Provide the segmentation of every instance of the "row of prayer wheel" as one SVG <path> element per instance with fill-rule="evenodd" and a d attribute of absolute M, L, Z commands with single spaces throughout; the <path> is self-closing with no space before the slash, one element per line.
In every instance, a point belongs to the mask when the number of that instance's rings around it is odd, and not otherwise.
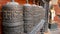
<path fill-rule="evenodd" d="M 36 26 L 39 22 L 40 24 L 41 19 L 45 19 L 45 9 L 41 6 L 33 4 L 31 6 L 28 2 L 28 0 L 26 0 L 27 2 L 27 4 L 21 5 L 16 2 L 14 2 L 14 0 L 11 1 L 13 2 L 9 2 L 2 7 L 2 13 L 3 17 L 2 15 L 3 19 L 3 24 L 2 22 L 3 26 L 3 34 L 26 34 L 24 33 L 28 34 L 32 31 L 34 26 Z"/>

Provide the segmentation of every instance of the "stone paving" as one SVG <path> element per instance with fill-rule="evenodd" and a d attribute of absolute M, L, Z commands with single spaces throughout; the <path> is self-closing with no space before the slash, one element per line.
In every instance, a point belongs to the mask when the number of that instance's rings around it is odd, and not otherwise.
<path fill-rule="evenodd" d="M 55 30 L 50 30 L 50 34 L 60 34 L 60 28 L 59 28 Z"/>
<path fill-rule="evenodd" d="M 50 30 L 49 28 L 47 33 L 43 33 L 45 34 L 60 34 L 60 28 L 55 29 L 57 30 Z"/>

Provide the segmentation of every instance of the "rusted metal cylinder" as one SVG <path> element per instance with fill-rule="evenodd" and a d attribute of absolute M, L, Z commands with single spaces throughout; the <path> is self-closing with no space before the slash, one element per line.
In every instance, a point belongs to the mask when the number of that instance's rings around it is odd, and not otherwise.
<path fill-rule="evenodd" d="M 3 6 L 2 10 L 3 14 L 3 34 L 21 34 L 22 31 L 23 33 L 23 22 L 24 24 L 23 19 L 23 6 L 22 6 L 15 2 L 8 2 L 7 4 Z"/>

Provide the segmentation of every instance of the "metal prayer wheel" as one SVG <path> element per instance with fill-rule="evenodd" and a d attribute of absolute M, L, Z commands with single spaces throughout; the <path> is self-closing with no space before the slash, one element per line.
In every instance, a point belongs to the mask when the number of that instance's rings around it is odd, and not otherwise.
<path fill-rule="evenodd" d="M 23 22 L 24 24 L 23 19 L 23 6 L 18 4 L 19 3 L 15 2 L 12 0 L 12 2 L 8 2 L 7 4 L 2 7 L 3 17 L 3 34 L 21 34 L 22 31 L 23 33 Z"/>
<path fill-rule="evenodd" d="M 3 24 L 4 26 L 8 26 L 8 23 L 12 25 L 15 24 L 18 26 L 18 25 L 22 25 L 23 23 L 23 11 L 22 6 L 17 4 L 18 3 L 14 2 L 10 3 L 12 2 L 8 3 L 4 6 L 3 7 L 2 9 L 3 13 Z M 18 23 L 20 24 L 17 24 Z"/>
<path fill-rule="evenodd" d="M 44 8 L 41 7 L 37 7 L 37 5 L 27 5 L 29 6 L 25 5 L 24 6 L 23 8 L 25 9 L 23 9 L 24 11 L 23 15 L 24 13 L 24 19 L 25 27 L 25 31 L 26 33 L 30 33 L 33 29 L 33 27 L 37 25 L 39 23 L 40 23 L 41 18 L 42 19 L 45 19 L 45 12 Z"/>
<path fill-rule="evenodd" d="M 33 13 L 34 19 L 34 26 L 38 25 L 41 21 L 43 19 L 45 19 L 45 9 L 41 6 L 36 6 L 34 7 L 33 5 L 32 9 L 34 12 L 33 11 L 34 15 Z M 43 30 L 44 32 L 43 28 L 43 26 L 41 30 L 38 31 L 41 31 L 37 33 L 42 33 Z"/>
<path fill-rule="evenodd" d="M 22 34 L 23 33 L 23 29 L 22 24 L 21 26 L 15 27 L 9 27 L 3 26 L 3 34 Z"/>
<path fill-rule="evenodd" d="M 24 21 L 24 32 L 28 34 L 30 30 L 29 29 L 29 28 L 32 29 L 34 28 L 30 28 L 33 26 L 33 16 L 29 13 L 31 13 L 32 5 L 31 6 L 28 2 L 28 0 L 26 0 L 27 2 L 27 4 L 24 4 L 23 9 Z"/>
<path fill-rule="evenodd" d="M 32 10 L 34 19 L 34 24 L 36 24 L 37 25 L 40 21 L 41 19 L 45 19 L 45 12 L 44 7 L 43 9 L 41 5 L 40 7 L 34 6 L 36 7 L 32 6 Z"/>

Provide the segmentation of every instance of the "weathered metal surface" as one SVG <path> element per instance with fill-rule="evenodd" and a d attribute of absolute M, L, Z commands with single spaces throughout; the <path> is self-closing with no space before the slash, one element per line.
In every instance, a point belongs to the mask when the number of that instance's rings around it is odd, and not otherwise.
<path fill-rule="evenodd" d="M 38 23 L 38 25 L 33 28 L 33 30 L 28 34 L 37 34 L 37 33 L 41 28 L 42 30 L 43 25 L 44 27 L 45 20 L 43 19 L 42 18 L 40 23 Z"/>
<path fill-rule="evenodd" d="M 42 7 L 41 5 L 41 7 L 37 7 L 36 5 L 36 7 L 32 6 L 33 17 L 34 19 L 34 24 L 36 25 L 42 20 L 40 19 L 45 19 L 45 11 Z"/>
<path fill-rule="evenodd" d="M 22 6 L 19 5 L 20 6 L 16 5 L 15 7 L 14 5 L 7 5 L 3 7 L 2 11 L 3 11 L 3 24 L 6 24 L 6 23 L 19 23 L 19 24 L 24 22 L 22 22 L 23 21 L 23 10 L 22 10 Z M 21 22 L 19 23 L 19 22 Z M 8 26 L 8 25 L 7 25 Z"/>
<path fill-rule="evenodd" d="M 24 31 L 23 30 L 22 24 L 21 26 L 15 27 L 9 27 L 3 26 L 3 34 L 20 34 Z"/>
<path fill-rule="evenodd" d="M 27 4 L 25 5 L 24 5 L 23 9 L 24 7 L 23 11 L 24 10 L 23 14 L 24 16 L 24 32 L 27 33 L 29 31 L 31 31 L 27 29 L 32 26 L 31 24 L 33 24 L 33 18 L 30 17 L 32 17 L 31 14 L 29 14 L 31 10 L 31 5 Z M 30 26 L 29 24 L 30 23 Z M 31 29 L 32 28 L 30 28 L 30 29 Z M 28 31 L 27 32 L 27 30 L 28 30 Z"/>
<path fill-rule="evenodd" d="M 45 10 L 43 8 L 35 6 L 24 6 L 24 17 L 25 23 L 24 21 L 25 25 L 25 29 L 27 32 L 27 33 L 31 32 L 34 26 L 38 25 L 38 24 L 41 20 L 42 19 L 46 18 L 45 17 Z"/>
<path fill-rule="evenodd" d="M 23 29 L 23 22 L 24 24 L 23 19 L 23 6 L 22 6 L 15 2 L 11 2 L 7 3 L 6 5 L 4 5 L 2 9 L 3 13 L 3 34 L 22 34 L 24 30 Z"/>

